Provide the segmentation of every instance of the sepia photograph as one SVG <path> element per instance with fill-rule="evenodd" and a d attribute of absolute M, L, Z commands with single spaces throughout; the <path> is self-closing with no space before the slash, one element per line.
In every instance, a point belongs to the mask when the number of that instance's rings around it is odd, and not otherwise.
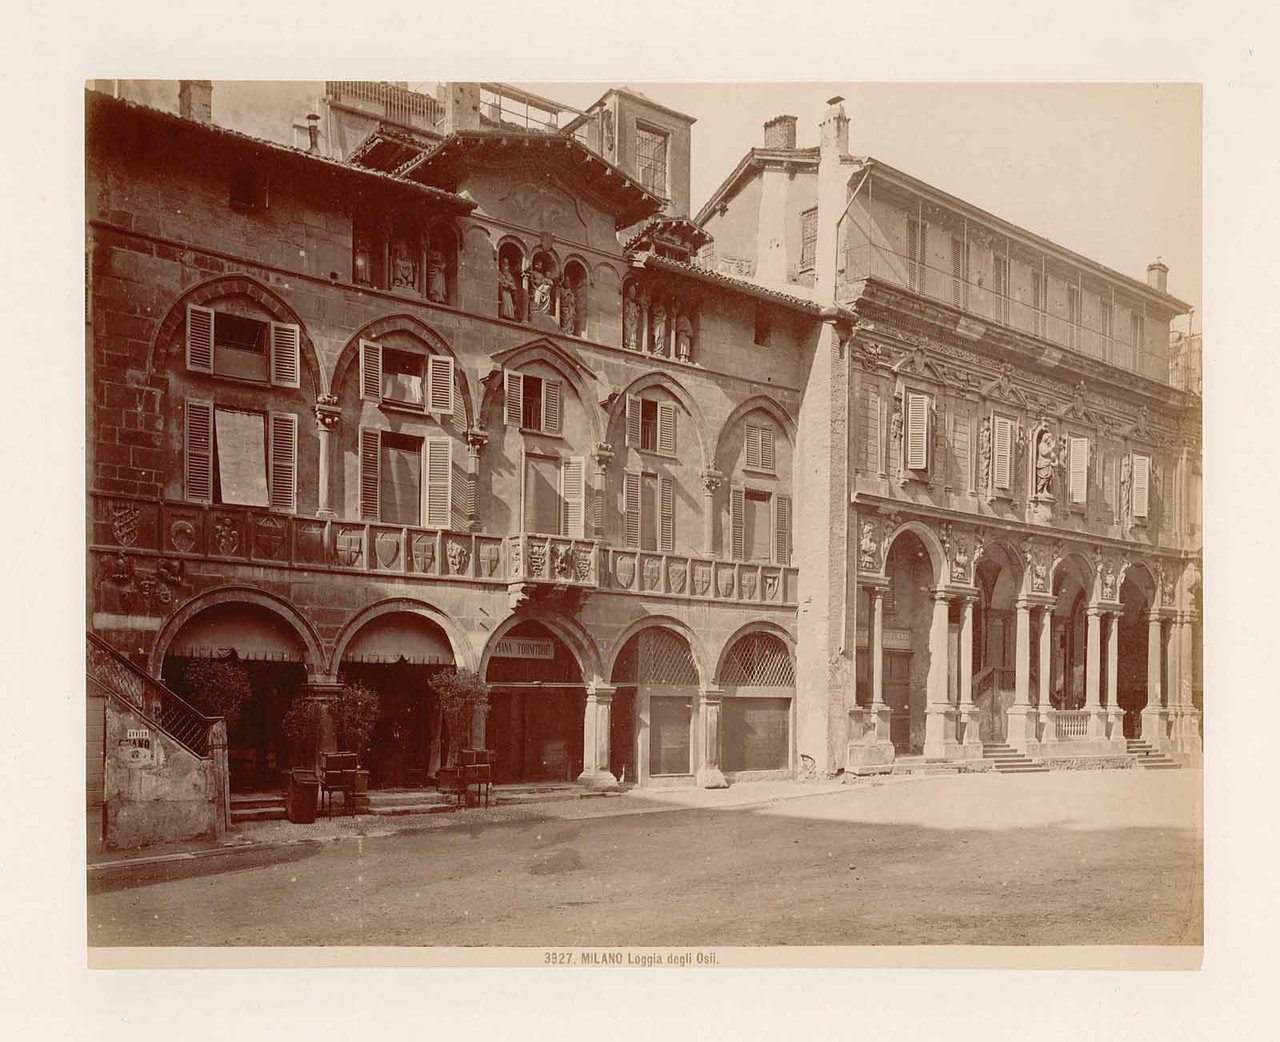
<path fill-rule="evenodd" d="M 910 945 L 1182 947 L 1193 965 L 1202 942 L 1200 88 L 1184 84 L 537 84 L 339 80 L 260 82 L 92 80 L 85 89 L 88 577 L 86 788 L 89 946 L 392 946 L 525 949 L 525 964 L 718 960 L 722 948 Z M 1029 121 L 1015 140 L 1003 131 L 1015 112 Z"/>

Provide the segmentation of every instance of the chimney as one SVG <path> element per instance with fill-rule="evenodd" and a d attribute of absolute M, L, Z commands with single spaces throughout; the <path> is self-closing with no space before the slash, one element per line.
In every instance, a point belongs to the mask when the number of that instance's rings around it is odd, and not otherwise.
<path fill-rule="evenodd" d="M 1147 276 L 1149 286 L 1163 293 L 1167 292 L 1167 283 L 1168 267 L 1163 263 L 1162 258 L 1158 257 L 1155 261 L 1147 267 Z"/>
<path fill-rule="evenodd" d="M 780 115 L 771 119 L 764 124 L 764 148 L 775 150 L 793 150 L 796 146 L 796 139 L 797 117 L 790 115 Z"/>
<path fill-rule="evenodd" d="M 315 113 L 310 113 L 306 117 L 309 138 L 308 151 L 311 154 L 320 154 L 319 141 L 319 124 L 320 116 Z"/>
<path fill-rule="evenodd" d="M 212 82 L 207 80 L 179 80 L 179 113 L 183 117 L 206 123 L 212 123 L 211 106 Z"/>
<path fill-rule="evenodd" d="M 466 83 L 450 82 L 440 84 L 437 89 L 437 96 L 444 106 L 443 130 L 447 133 L 480 129 L 480 89 L 477 83 Z"/>
<path fill-rule="evenodd" d="M 838 95 L 828 99 L 826 112 L 820 124 L 821 140 L 821 148 L 824 153 L 834 150 L 837 155 L 847 155 L 849 146 L 849 121 L 842 104 L 844 99 Z"/>

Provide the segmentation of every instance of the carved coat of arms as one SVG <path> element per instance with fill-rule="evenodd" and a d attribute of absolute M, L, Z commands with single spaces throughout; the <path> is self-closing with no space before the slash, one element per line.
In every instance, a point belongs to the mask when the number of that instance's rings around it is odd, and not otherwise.
<path fill-rule="evenodd" d="M 711 564 L 704 562 L 695 562 L 692 567 L 692 584 L 693 592 L 699 596 L 704 596 L 709 592 L 711 584 Z"/>
<path fill-rule="evenodd" d="M 635 578 L 636 570 L 635 558 L 631 555 L 617 557 L 614 564 L 614 574 L 619 585 L 625 589 L 630 589 Z"/>

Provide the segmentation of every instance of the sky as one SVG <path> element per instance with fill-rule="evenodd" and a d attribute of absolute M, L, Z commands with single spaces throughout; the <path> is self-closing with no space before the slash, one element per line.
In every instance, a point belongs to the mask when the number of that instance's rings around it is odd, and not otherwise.
<path fill-rule="evenodd" d="M 1199 332 L 1202 288 L 1201 88 L 1193 84 L 831 83 L 671 84 L 630 81 L 626 84 L 664 105 L 694 116 L 691 197 L 695 213 L 748 149 L 762 144 L 763 122 L 781 113 L 798 116 L 798 146 L 815 146 L 827 98 L 840 94 L 850 121 L 850 152 L 872 156 L 1005 219 L 1132 277 L 1145 280 L 1147 265 L 1160 256 L 1169 267 L 1168 291 L 1195 307 L 1194 329 Z M 520 83 L 526 88 L 580 109 L 593 103 L 608 84 Z"/>

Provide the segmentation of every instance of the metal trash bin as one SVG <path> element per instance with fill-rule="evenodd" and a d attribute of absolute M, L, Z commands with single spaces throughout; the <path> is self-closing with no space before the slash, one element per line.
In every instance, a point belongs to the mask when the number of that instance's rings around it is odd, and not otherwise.
<path fill-rule="evenodd" d="M 289 822 L 308 824 L 316 822 L 318 810 L 320 787 L 319 777 L 314 771 L 304 770 L 295 770 L 290 773 L 287 800 L 287 814 Z"/>

